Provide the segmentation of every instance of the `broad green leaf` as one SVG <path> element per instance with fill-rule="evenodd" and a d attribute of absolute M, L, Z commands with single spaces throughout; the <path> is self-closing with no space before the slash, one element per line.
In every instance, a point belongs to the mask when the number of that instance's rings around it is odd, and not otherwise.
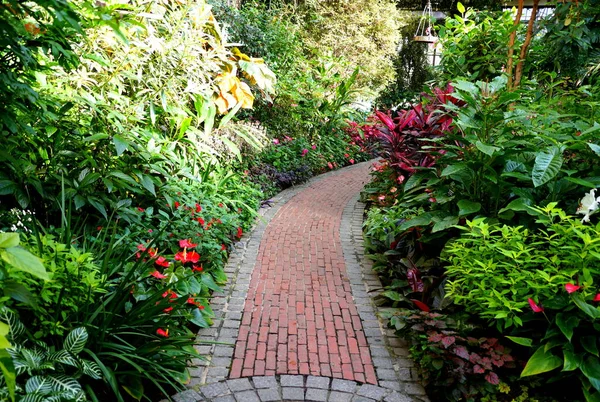
<path fill-rule="evenodd" d="M 397 229 L 400 232 L 404 231 L 410 228 L 418 226 L 427 226 L 432 223 L 433 217 L 431 213 L 425 213 L 418 216 L 401 224 Z"/>
<path fill-rule="evenodd" d="M 460 200 L 457 204 L 459 208 L 459 216 L 464 216 L 469 215 L 473 213 L 479 212 L 481 208 L 481 204 L 477 202 L 473 202 L 468 200 Z"/>
<path fill-rule="evenodd" d="M 562 149 L 556 146 L 552 146 L 541 152 L 536 155 L 535 161 L 532 173 L 532 180 L 535 187 L 539 187 L 555 177 L 559 172 L 563 162 Z"/>
<path fill-rule="evenodd" d="M 129 144 L 127 140 L 126 140 L 122 137 L 118 135 L 114 135 L 113 138 L 113 142 L 115 146 L 118 157 L 119 156 L 126 150 L 128 149 Z"/>
<path fill-rule="evenodd" d="M 5 280 L 3 283 L 2 290 L 4 291 L 4 295 L 13 299 L 21 302 L 34 308 L 37 308 L 37 299 L 25 286 L 20 283 L 16 281 L 9 280 Z"/>
<path fill-rule="evenodd" d="M 533 201 L 529 199 L 525 198 L 519 198 L 510 202 L 506 207 L 501 209 L 498 214 L 500 214 L 506 211 L 527 211 L 529 206 L 533 205 Z"/>
<path fill-rule="evenodd" d="M 530 347 L 532 346 L 532 339 L 528 338 L 512 336 L 506 336 L 506 338 L 518 344 L 523 346 Z"/>
<path fill-rule="evenodd" d="M 5 383 L 12 401 L 16 400 L 15 399 L 16 373 L 12 358 L 6 349 L 0 349 L 0 371 L 2 372 Z"/>
<path fill-rule="evenodd" d="M 476 141 L 475 144 L 478 150 L 489 156 L 493 156 L 493 154 L 501 149 L 501 148 L 482 143 L 481 141 Z"/>
<path fill-rule="evenodd" d="M 580 338 L 580 342 L 584 349 L 588 352 L 596 356 L 599 356 L 599 353 L 597 344 L 597 340 L 596 336 L 592 335 L 593 336 L 585 336 Z M 600 379 L 600 375 L 598 378 Z"/>
<path fill-rule="evenodd" d="M 95 134 L 87 137 L 82 140 L 85 142 L 94 142 L 100 140 L 105 139 L 109 137 L 109 135 L 104 133 L 99 133 L 101 134 Z"/>
<path fill-rule="evenodd" d="M 455 216 L 448 216 L 443 219 L 442 220 L 435 223 L 432 229 L 432 233 L 433 233 L 444 230 L 455 225 L 459 223 L 459 218 Z"/>
<path fill-rule="evenodd" d="M 455 165 L 450 165 L 443 169 L 442 173 L 441 171 L 441 177 L 448 176 L 461 172 L 468 167 L 464 164 L 453 164 Z"/>
<path fill-rule="evenodd" d="M 572 299 L 579 308 L 585 313 L 593 319 L 596 319 L 600 317 L 600 310 L 599 310 L 595 307 L 585 302 L 580 294 L 576 293 L 575 293 L 571 295 Z"/>
<path fill-rule="evenodd" d="M 9 341 L 4 335 L 0 335 L 0 350 L 4 349 L 11 348 L 11 345 Z M 8 327 L 6 324 L 0 323 L 1 324 L 7 327 Z"/>
<path fill-rule="evenodd" d="M 181 124 L 179 132 L 179 137 L 180 139 L 183 138 L 183 137 L 190 126 L 192 121 L 192 117 L 186 117 L 181 123 Z"/>
<path fill-rule="evenodd" d="M 150 176 L 141 174 L 138 174 L 139 179 L 140 178 L 142 186 L 148 191 L 155 196 L 156 196 L 155 186 Z"/>
<path fill-rule="evenodd" d="M 0 248 L 9 248 L 18 246 L 20 241 L 18 233 L 0 233 Z"/>
<path fill-rule="evenodd" d="M 566 177 L 565 180 L 582 186 L 585 187 L 594 189 L 597 187 L 595 183 L 585 180 L 577 178 L 571 177 Z"/>
<path fill-rule="evenodd" d="M 600 146 L 592 143 L 588 143 L 588 145 L 592 151 L 596 153 L 599 157 L 600 155 Z"/>
<path fill-rule="evenodd" d="M 91 205 L 102 214 L 104 218 L 108 220 L 108 217 L 107 212 L 105 207 L 97 198 L 91 197 L 87 197 L 87 202 Z"/>
<path fill-rule="evenodd" d="M 598 390 L 600 391 L 600 361 L 597 357 L 589 356 L 583 362 L 580 367 L 583 374 L 589 379 L 591 384 Z"/>
<path fill-rule="evenodd" d="M 582 359 L 581 355 L 575 353 L 570 350 L 566 349 L 563 350 L 564 358 L 563 371 L 572 371 L 580 367 L 582 363 Z"/>
<path fill-rule="evenodd" d="M 195 308 L 192 313 L 193 317 L 189 321 L 197 325 L 201 328 L 206 328 L 210 326 L 202 314 L 200 310 L 201 309 Z"/>
<path fill-rule="evenodd" d="M 1 251 L 0 250 L 0 255 L 5 262 L 14 267 L 30 274 L 36 277 L 44 280 L 48 280 L 50 279 L 42 263 L 42 260 L 26 250 L 18 247 L 12 247 Z"/>
<path fill-rule="evenodd" d="M 0 336 L 7 336 L 10 331 L 10 326 L 7 324 L 3 322 L 0 322 Z"/>
<path fill-rule="evenodd" d="M 216 291 L 221 291 L 221 288 L 214 282 L 213 278 L 210 274 L 206 273 L 202 273 L 201 278 L 201 283 L 210 289 Z"/>
<path fill-rule="evenodd" d="M 69 333 L 64 341 L 63 348 L 67 351 L 76 354 L 80 353 L 83 349 L 88 338 L 87 330 L 83 326 L 75 329 Z"/>
<path fill-rule="evenodd" d="M 553 355 L 551 351 L 545 351 L 542 345 L 532 356 L 527 363 L 524 369 L 521 374 L 521 377 L 523 377 L 540 374 L 546 372 L 556 369 L 562 365 L 562 359 L 554 355 Z"/>
<path fill-rule="evenodd" d="M 575 315 L 564 313 L 559 313 L 556 317 L 556 323 L 561 331 L 570 342 L 573 335 L 574 328 L 579 324 L 579 318 Z"/>
<path fill-rule="evenodd" d="M 43 394 L 47 394 L 52 392 L 53 388 L 52 389 L 52 384 L 49 378 L 46 378 L 42 376 L 33 376 L 26 382 L 25 389 L 28 394 L 30 394 L 38 392 Z"/>

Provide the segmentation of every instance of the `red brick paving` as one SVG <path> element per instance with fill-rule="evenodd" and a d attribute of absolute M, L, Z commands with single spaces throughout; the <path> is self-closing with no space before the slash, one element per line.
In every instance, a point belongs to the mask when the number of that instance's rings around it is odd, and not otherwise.
<path fill-rule="evenodd" d="M 327 177 L 315 183 L 295 196 L 282 207 L 268 225 L 260 245 L 257 262 L 253 272 L 234 354 L 230 378 L 283 374 L 296 374 L 324 376 L 377 384 L 374 367 L 358 313 L 352 298 L 339 236 L 339 229 L 343 210 L 348 201 L 360 190 L 368 179 L 369 166 L 365 164 L 338 174 Z"/>

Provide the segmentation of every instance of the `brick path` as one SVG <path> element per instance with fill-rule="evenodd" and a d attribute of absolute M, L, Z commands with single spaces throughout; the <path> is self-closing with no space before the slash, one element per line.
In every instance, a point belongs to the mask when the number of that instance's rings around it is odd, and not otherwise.
<path fill-rule="evenodd" d="M 354 303 L 344 261 L 339 233 L 342 213 L 349 200 L 361 190 L 369 175 L 369 164 L 317 181 L 286 203 L 268 225 L 262 239 L 244 307 L 229 378 L 294 374 L 333 377 L 365 383 L 377 384 L 377 378 L 357 307 Z"/>
<path fill-rule="evenodd" d="M 264 402 L 287 401 L 350 402 L 429 402 L 409 355 L 407 343 L 395 335 L 381 315 L 389 309 L 376 306 L 375 300 L 382 291 L 382 285 L 372 269 L 372 262 L 364 257 L 362 226 L 365 205 L 359 202 L 358 193 L 366 179 L 370 161 L 315 177 L 307 183 L 286 190 L 274 197 L 271 207 L 260 209 L 260 216 L 253 230 L 245 234 L 232 253 L 225 268 L 229 280 L 220 292 L 214 292 L 211 302 L 215 316 L 213 327 L 199 330 L 196 347 L 201 358 L 191 360 L 189 370 L 191 377 L 186 390 L 171 397 L 174 402 Z M 311 321 L 316 331 L 316 351 L 307 338 Z M 375 369 L 376 381 L 365 375 L 371 362 Z M 347 371 L 351 368 L 354 380 L 343 379 L 345 363 Z M 350 353 L 351 339 L 355 339 L 359 353 Z M 269 333 L 276 342 L 277 348 L 269 350 Z M 319 345 L 319 329 L 325 330 L 325 337 Z M 288 343 L 279 343 L 280 328 Z M 322 315 L 317 313 L 318 296 L 321 301 Z M 328 338 L 327 323 L 333 318 L 333 332 L 330 324 Z M 277 332 L 269 332 L 271 325 L 277 325 Z M 366 357 L 360 363 L 356 356 Z M 341 374 L 336 360 L 337 355 L 341 368 Z M 366 338 L 367 350 L 361 335 Z M 280 258 L 283 264 L 274 264 Z M 297 348 L 290 347 L 295 340 Z M 304 345 L 308 354 L 305 360 Z"/>

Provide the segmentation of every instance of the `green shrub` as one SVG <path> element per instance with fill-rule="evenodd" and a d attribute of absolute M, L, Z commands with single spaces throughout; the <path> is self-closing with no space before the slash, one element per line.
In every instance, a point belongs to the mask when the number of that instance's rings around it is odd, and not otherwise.
<path fill-rule="evenodd" d="M 464 306 L 467 311 L 495 323 L 499 330 L 522 325 L 525 318 L 532 314 L 528 299 L 543 303 L 564 291 L 565 284 L 571 283 L 589 287 L 593 285 L 594 279 L 600 272 L 600 226 L 587 225 L 557 209 L 555 203 L 550 203 L 547 207 L 533 209 L 543 227 L 538 230 L 521 227 L 490 225 L 483 217 L 468 222 L 461 237 L 450 242 L 443 251 L 442 258 L 447 263 L 446 272 L 448 277 L 447 296 L 458 305 Z"/>

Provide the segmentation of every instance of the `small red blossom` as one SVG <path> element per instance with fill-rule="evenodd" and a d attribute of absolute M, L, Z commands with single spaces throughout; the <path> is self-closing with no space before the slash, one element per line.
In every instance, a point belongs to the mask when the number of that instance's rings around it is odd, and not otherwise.
<path fill-rule="evenodd" d="M 157 335 L 159 335 L 165 337 L 169 337 L 169 330 L 164 330 L 160 328 L 156 330 Z"/>
<path fill-rule="evenodd" d="M 202 272 L 203 270 L 203 266 L 201 265 L 202 266 L 197 266 L 193 265 L 192 267 L 192 271 Z"/>
<path fill-rule="evenodd" d="M 225 251 L 227 249 L 224 243 L 223 245 L 222 243 L 221 247 L 221 251 Z"/>
<path fill-rule="evenodd" d="M 217 219 L 217 221 L 216 221 L 218 224 L 222 224 L 223 223 L 221 219 Z"/>
<path fill-rule="evenodd" d="M 544 310 L 542 306 L 537 304 L 536 303 L 532 298 L 529 298 L 528 301 L 529 304 L 534 313 L 536 313 L 543 312 Z"/>
<path fill-rule="evenodd" d="M 182 248 L 193 248 L 197 246 L 199 244 L 192 243 L 190 240 L 192 239 L 182 239 L 184 240 L 179 240 L 179 246 Z"/>
<path fill-rule="evenodd" d="M 168 297 L 171 299 L 175 299 L 179 296 L 176 293 L 169 289 L 170 290 L 165 291 L 162 295 L 163 298 Z"/>
<path fill-rule="evenodd" d="M 345 158 L 349 158 L 349 154 L 347 153 L 345 153 L 344 156 Z"/>
<path fill-rule="evenodd" d="M 144 212 L 145 210 L 145 209 L 141 207 L 137 207 L 137 210 L 140 212 Z"/>
<path fill-rule="evenodd" d="M 304 157 L 305 157 L 308 152 L 309 152 L 308 149 L 303 149 L 301 153 L 301 156 Z"/>
<path fill-rule="evenodd" d="M 241 227 L 239 227 L 237 228 L 237 232 L 236 237 L 237 235 L 238 239 L 242 237 L 243 233 L 243 231 Z"/>
<path fill-rule="evenodd" d="M 153 231 L 154 230 L 150 229 L 149 228 L 148 233 L 152 233 Z"/>
<path fill-rule="evenodd" d="M 176 209 L 180 207 L 180 203 L 176 201 L 174 202 L 174 206 Z"/>
<path fill-rule="evenodd" d="M 196 203 L 195 206 L 195 211 L 198 213 L 202 211 L 202 208 L 200 204 Z"/>
<path fill-rule="evenodd" d="M 206 308 L 204 306 L 199 304 L 198 307 L 198 309 L 203 310 Z"/>
<path fill-rule="evenodd" d="M 155 258 L 156 257 L 158 253 L 158 249 L 154 248 L 150 248 L 148 251 L 149 256 L 153 258 Z"/>
<path fill-rule="evenodd" d="M 169 313 L 173 310 L 173 307 L 169 307 L 162 310 L 164 311 L 162 312 Z"/>
<path fill-rule="evenodd" d="M 200 217 L 195 219 L 201 224 L 199 225 L 203 225 L 205 224 L 205 220 L 202 218 Z"/>
<path fill-rule="evenodd" d="M 188 297 L 187 301 L 185 301 L 189 304 L 197 305 L 196 304 L 195 299 L 192 297 Z"/>
<path fill-rule="evenodd" d="M 146 251 L 146 249 L 145 245 L 141 244 L 139 244 L 135 247 L 137 247 L 137 249 L 142 251 Z"/>
<path fill-rule="evenodd" d="M 350 159 L 349 161 L 352 165 L 353 163 L 354 165 L 355 161 L 354 159 Z"/>
<path fill-rule="evenodd" d="M 436 198 L 432 197 L 431 197 L 427 200 L 429 200 L 429 202 L 433 203 L 437 202 Z"/>
<path fill-rule="evenodd" d="M 333 170 L 332 169 L 334 168 L 332 163 L 330 162 L 328 162 L 328 165 L 329 169 Z"/>
<path fill-rule="evenodd" d="M 596 294 L 593 300 L 595 302 L 600 302 L 600 293 Z"/>
<path fill-rule="evenodd" d="M 100 231 L 104 228 L 102 226 L 98 226 L 97 229 L 99 231 Z"/>
<path fill-rule="evenodd" d="M 222 208 L 224 207 L 224 204 L 223 203 L 219 203 L 218 206 Z"/>
<path fill-rule="evenodd" d="M 170 264 L 169 261 L 167 261 L 165 257 L 160 256 L 156 259 L 155 263 L 156 265 L 164 267 L 169 267 Z"/>
<path fill-rule="evenodd" d="M 199 262 L 200 256 L 197 252 L 184 250 L 179 252 L 175 255 L 175 260 L 180 261 L 184 264 L 188 262 L 195 263 Z"/>
<path fill-rule="evenodd" d="M 581 288 L 581 286 L 568 283 L 569 284 L 565 284 L 565 288 L 568 293 L 570 294 L 574 292 L 575 292 Z"/>
<path fill-rule="evenodd" d="M 163 274 L 156 270 L 150 274 L 152 276 L 158 279 L 163 279 L 167 278 L 167 276 Z"/>

